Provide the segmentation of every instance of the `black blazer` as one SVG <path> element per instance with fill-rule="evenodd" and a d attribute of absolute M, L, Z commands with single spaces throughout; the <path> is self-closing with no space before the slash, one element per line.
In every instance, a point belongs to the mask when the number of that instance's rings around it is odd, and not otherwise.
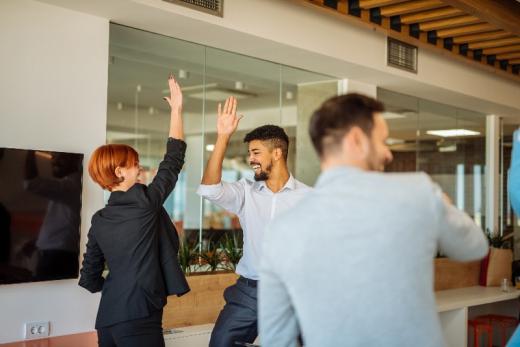
<path fill-rule="evenodd" d="M 165 200 L 174 188 L 183 165 L 186 148 L 185 142 L 169 138 L 164 159 L 160 164 L 157 174 L 150 185 L 136 184 L 125 192 L 116 191 L 112 193 L 106 206 L 93 216 L 79 281 L 79 285 L 92 292 L 103 291 L 96 321 L 96 328 L 105 327 L 119 322 L 146 317 L 155 311 L 161 310 L 166 303 L 166 295 L 183 295 L 190 290 L 178 261 L 179 240 L 176 230 L 163 206 Z M 102 277 L 105 260 L 108 264 L 109 272 L 106 280 Z"/>

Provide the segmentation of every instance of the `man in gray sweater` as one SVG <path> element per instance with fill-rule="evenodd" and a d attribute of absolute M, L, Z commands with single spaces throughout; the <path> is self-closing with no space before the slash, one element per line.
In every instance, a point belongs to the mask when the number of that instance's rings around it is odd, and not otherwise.
<path fill-rule="evenodd" d="M 432 347 L 445 346 L 435 303 L 433 288 L 433 259 L 439 247 L 449 258 L 466 261 L 482 258 L 487 254 L 488 244 L 481 229 L 463 212 L 458 210 L 446 200 L 439 187 L 424 173 L 389 174 L 381 172 L 393 156 L 386 144 L 388 128 L 381 114 L 384 105 L 373 99 L 357 94 L 349 94 L 328 99 L 313 115 L 310 125 L 310 135 L 321 160 L 322 173 L 314 190 L 289 211 L 281 215 L 267 228 L 264 240 L 259 286 L 259 317 L 260 339 L 262 346 L 295 346 L 300 333 L 305 347 L 350 346 L 411 346 Z"/>

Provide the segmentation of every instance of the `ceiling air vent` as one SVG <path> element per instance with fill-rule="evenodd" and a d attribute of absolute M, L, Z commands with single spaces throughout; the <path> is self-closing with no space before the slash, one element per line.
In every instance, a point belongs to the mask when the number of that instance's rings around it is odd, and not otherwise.
<path fill-rule="evenodd" d="M 387 45 L 388 48 L 387 53 L 387 64 L 390 66 L 406 70 L 412 72 L 417 73 L 417 56 L 418 48 L 412 45 L 390 38 L 388 38 Z"/>
<path fill-rule="evenodd" d="M 162 0 L 167 2 L 176 4 L 196 10 L 210 14 L 222 17 L 223 15 L 223 0 Z"/>

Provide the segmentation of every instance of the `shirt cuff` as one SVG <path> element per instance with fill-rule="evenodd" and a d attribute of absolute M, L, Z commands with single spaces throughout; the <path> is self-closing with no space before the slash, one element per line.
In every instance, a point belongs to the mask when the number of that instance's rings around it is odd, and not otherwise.
<path fill-rule="evenodd" d="M 223 185 L 221 181 L 220 183 L 212 185 L 205 185 L 201 184 L 198 188 L 196 193 L 200 196 L 208 199 L 215 198 L 219 196 L 223 190 Z"/>

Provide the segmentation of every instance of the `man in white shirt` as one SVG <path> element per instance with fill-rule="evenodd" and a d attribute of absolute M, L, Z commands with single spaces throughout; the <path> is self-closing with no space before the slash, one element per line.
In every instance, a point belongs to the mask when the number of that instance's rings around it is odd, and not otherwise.
<path fill-rule="evenodd" d="M 478 260 L 488 253 L 488 244 L 482 230 L 464 213 L 445 200 L 439 187 L 424 173 L 383 174 L 384 165 L 393 159 L 387 144 L 388 128 L 382 115 L 383 105 L 376 100 L 359 94 L 347 94 L 329 99 L 311 116 L 310 135 L 321 160 L 322 173 L 313 191 L 287 212 L 280 216 L 265 229 L 259 296 L 259 317 L 260 339 L 262 346 L 295 346 L 300 333 L 305 347 L 358 347 L 442 347 L 444 343 L 433 291 L 433 260 L 439 247 L 447 257 L 462 261 Z"/>
<path fill-rule="evenodd" d="M 224 291 L 226 303 L 217 320 L 211 338 L 210 347 L 225 347 L 234 346 L 235 342 L 253 343 L 257 335 L 257 294 L 258 268 L 260 260 L 264 228 L 275 216 L 291 207 L 311 189 L 291 176 L 287 166 L 289 139 L 282 128 L 272 125 L 266 125 L 258 128 L 246 135 L 244 142 L 248 144 L 249 162 L 254 171 L 255 182 L 245 179 L 231 183 L 221 181 L 222 171 L 222 164 L 229 141 L 236 129 L 241 118 L 236 115 L 237 101 L 233 96 L 226 100 L 223 109 L 219 103 L 217 121 L 217 139 L 214 150 L 209 160 L 197 193 L 203 197 L 238 216 L 244 234 L 243 256 L 237 266 L 236 271 L 240 276 L 236 283 Z"/>

